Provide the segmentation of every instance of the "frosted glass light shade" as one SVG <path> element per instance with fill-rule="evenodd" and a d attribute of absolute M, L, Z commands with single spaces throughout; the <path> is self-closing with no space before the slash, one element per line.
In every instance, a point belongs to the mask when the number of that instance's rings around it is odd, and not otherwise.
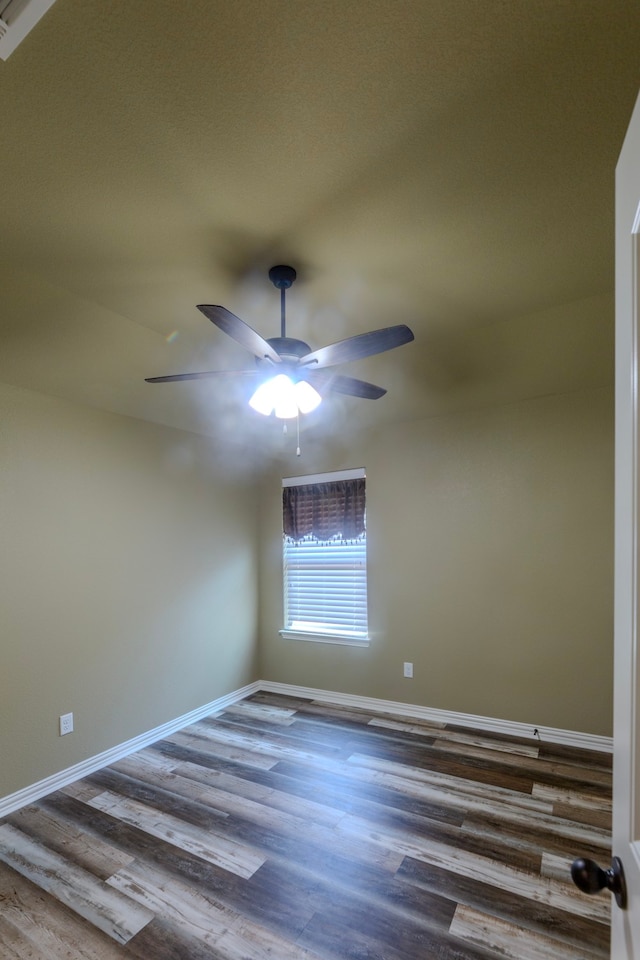
<path fill-rule="evenodd" d="M 287 388 L 292 400 L 293 398 L 293 386 L 289 378 L 282 374 L 263 382 L 256 390 L 249 401 L 250 406 L 259 413 L 268 417 L 273 412 L 280 397 L 284 393 L 286 397 Z M 297 416 L 297 407 L 294 407 L 294 412 L 290 416 Z"/>
<path fill-rule="evenodd" d="M 291 380 L 288 376 L 280 374 L 271 381 L 274 411 L 276 417 L 280 419 L 290 419 L 295 418 L 298 414 L 298 409 L 295 396 L 295 389 Z"/>
<path fill-rule="evenodd" d="M 257 387 L 249 402 L 250 406 L 259 413 L 268 416 L 273 412 L 278 419 L 291 419 L 297 416 L 298 412 L 305 413 L 310 412 L 318 406 L 321 401 L 321 397 L 315 389 L 305 381 L 299 381 L 294 384 L 290 377 L 284 374 L 280 374 Z"/>
<path fill-rule="evenodd" d="M 311 413 L 321 402 L 321 395 L 307 382 L 301 379 L 294 386 L 295 397 L 299 411 L 304 414 Z"/>

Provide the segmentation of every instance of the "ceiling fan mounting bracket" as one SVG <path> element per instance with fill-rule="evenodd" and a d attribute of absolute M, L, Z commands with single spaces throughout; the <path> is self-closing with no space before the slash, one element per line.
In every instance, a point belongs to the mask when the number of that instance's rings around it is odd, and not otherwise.
<path fill-rule="evenodd" d="M 293 267 L 286 265 L 275 265 L 269 269 L 269 278 L 275 287 L 281 290 L 290 288 L 297 276 L 296 271 Z"/>

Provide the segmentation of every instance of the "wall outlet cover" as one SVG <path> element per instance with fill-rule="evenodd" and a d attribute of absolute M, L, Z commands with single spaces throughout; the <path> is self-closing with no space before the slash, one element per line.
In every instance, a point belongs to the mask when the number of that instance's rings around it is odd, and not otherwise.
<path fill-rule="evenodd" d="M 73 713 L 68 713 L 59 717 L 59 724 L 60 736 L 63 736 L 72 732 L 74 728 L 73 723 Z"/>

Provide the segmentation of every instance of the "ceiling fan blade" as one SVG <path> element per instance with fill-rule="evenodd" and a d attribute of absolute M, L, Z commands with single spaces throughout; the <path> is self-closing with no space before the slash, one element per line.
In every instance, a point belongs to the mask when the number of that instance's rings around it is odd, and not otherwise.
<path fill-rule="evenodd" d="M 387 393 L 386 389 L 356 378 L 317 372 L 312 370 L 305 372 L 304 377 L 309 383 L 320 391 L 327 390 L 366 399 L 378 399 Z"/>
<path fill-rule="evenodd" d="M 346 362 L 357 360 L 395 348 L 413 340 L 415 336 L 408 326 L 401 324 L 373 331 L 346 339 L 323 347 L 308 354 L 300 359 L 300 365 L 305 366 L 311 364 L 318 367 L 337 365 Z"/>
<path fill-rule="evenodd" d="M 275 363 L 281 363 L 281 358 L 269 343 L 251 327 L 238 317 L 222 306 L 201 304 L 196 307 L 213 323 L 237 342 L 248 350 L 256 357 L 260 359 L 268 359 Z"/>
<path fill-rule="evenodd" d="M 220 370 L 216 371 L 212 371 L 196 372 L 145 378 L 145 382 L 152 383 L 169 382 L 173 382 L 231 376 L 240 377 L 255 377 L 259 375 L 259 370 L 243 370 L 239 371 L 233 370 Z"/>

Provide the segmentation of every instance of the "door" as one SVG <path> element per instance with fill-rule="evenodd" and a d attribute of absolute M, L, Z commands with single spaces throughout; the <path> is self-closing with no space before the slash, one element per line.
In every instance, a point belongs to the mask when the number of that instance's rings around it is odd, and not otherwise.
<path fill-rule="evenodd" d="M 614 740 L 614 786 L 613 853 L 622 860 L 628 893 L 626 910 L 619 909 L 612 897 L 612 960 L 640 960 L 640 738 L 637 733 L 638 712 L 640 708 L 640 672 L 638 638 L 638 625 L 640 617 L 640 413 L 638 395 L 640 304 L 640 97 L 633 114 L 616 171 L 616 388 L 615 523 L 615 599 Z"/>

